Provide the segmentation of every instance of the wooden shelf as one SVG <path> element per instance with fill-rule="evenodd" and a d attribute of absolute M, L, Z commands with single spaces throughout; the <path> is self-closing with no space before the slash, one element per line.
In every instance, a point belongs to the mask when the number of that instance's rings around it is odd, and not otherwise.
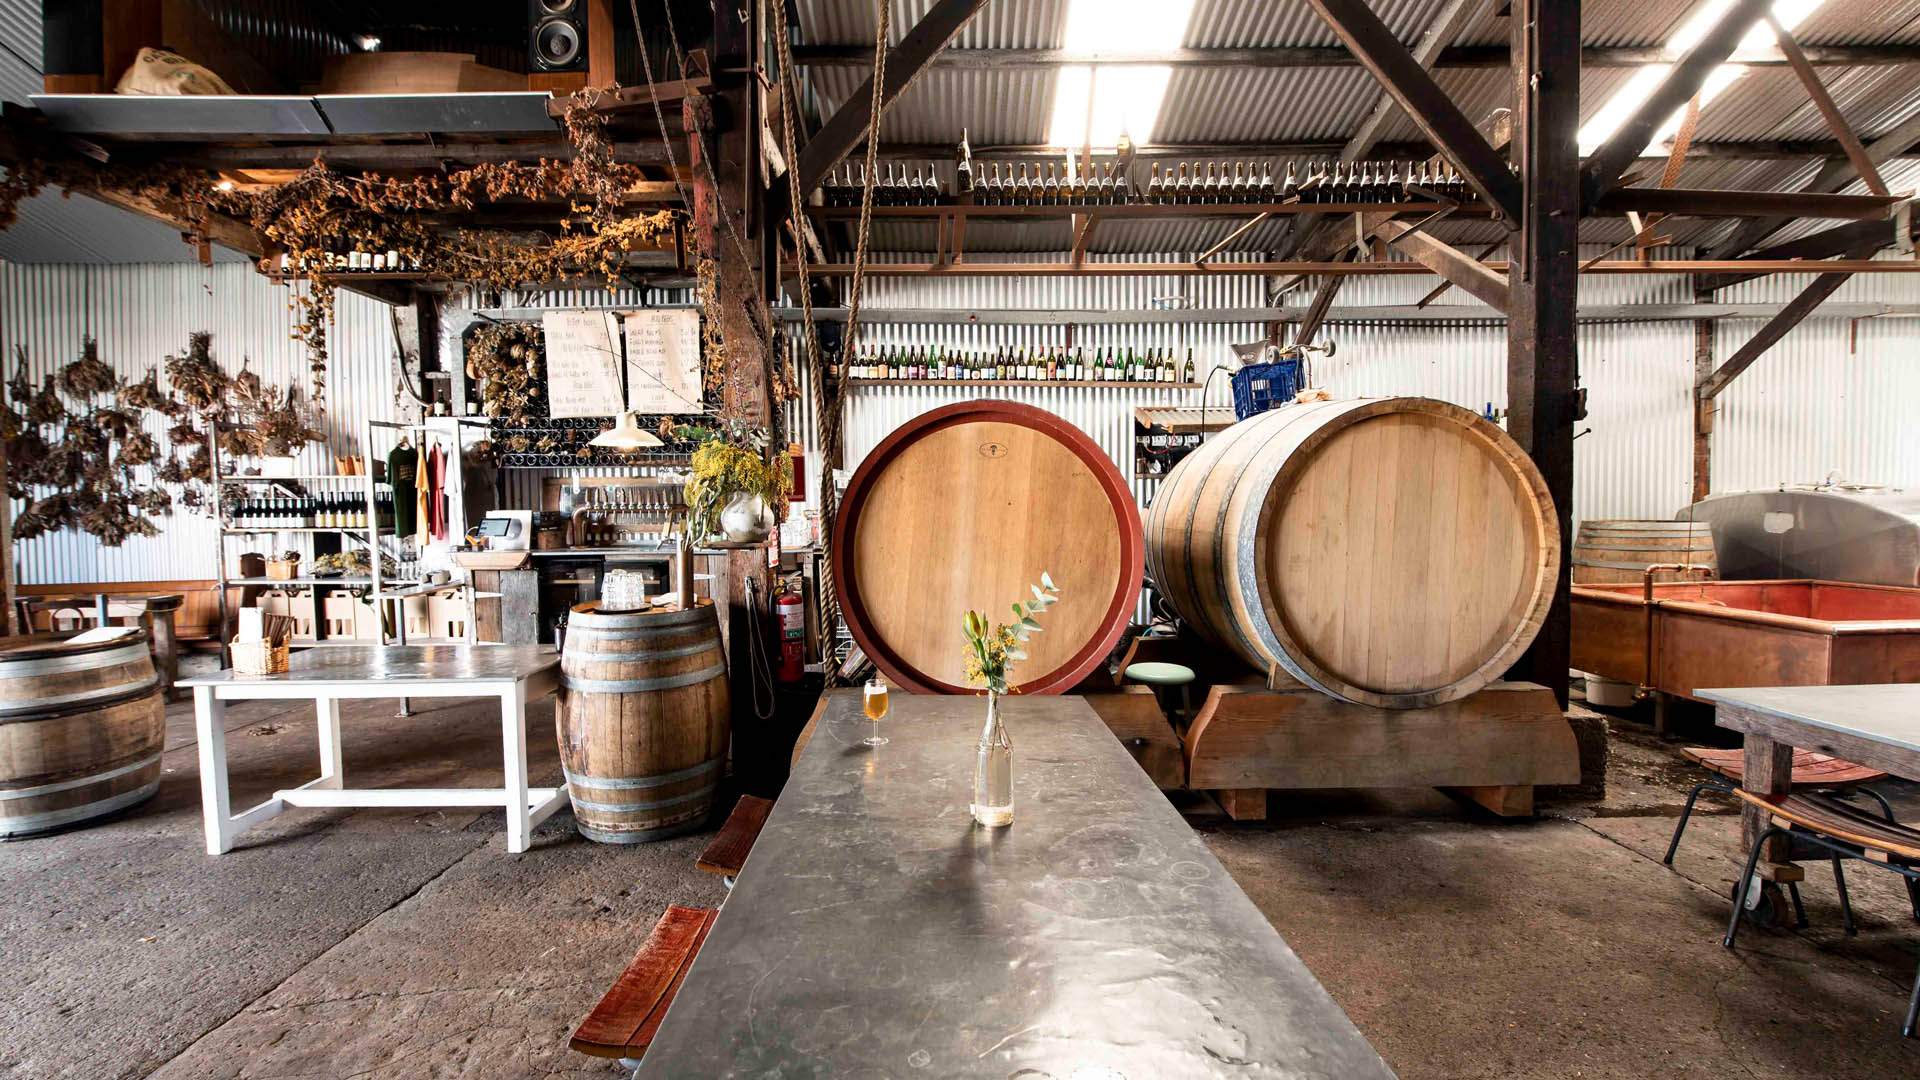
<path fill-rule="evenodd" d="M 265 534 L 287 533 L 294 534 L 330 534 L 341 533 L 362 534 L 375 531 L 365 527 L 297 527 L 247 526 L 241 527 L 223 526 L 221 532 L 230 535 Z"/>
<path fill-rule="evenodd" d="M 854 386 L 923 385 L 946 386 L 1013 386 L 1171 389 L 1198 389 L 1201 384 L 1193 382 L 1096 381 L 1092 380 L 948 379 L 872 379 L 856 378 L 847 381 Z"/>
<path fill-rule="evenodd" d="M 227 475 L 219 478 L 220 482 L 247 483 L 300 482 L 328 481 L 337 480 L 362 481 L 367 478 L 363 474 L 298 474 L 285 476 L 247 475 Z"/>

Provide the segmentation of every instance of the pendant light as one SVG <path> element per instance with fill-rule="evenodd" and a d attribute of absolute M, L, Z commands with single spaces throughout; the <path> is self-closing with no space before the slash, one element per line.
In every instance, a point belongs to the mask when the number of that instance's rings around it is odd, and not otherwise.
<path fill-rule="evenodd" d="M 638 412 L 626 411 L 618 416 L 615 426 L 596 435 L 588 445 L 619 450 L 636 450 L 656 447 L 664 445 L 661 439 L 640 427 Z"/>

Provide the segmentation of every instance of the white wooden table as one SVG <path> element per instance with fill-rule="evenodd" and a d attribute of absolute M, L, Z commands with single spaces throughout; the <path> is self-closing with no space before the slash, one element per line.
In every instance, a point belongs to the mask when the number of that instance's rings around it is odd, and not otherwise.
<path fill-rule="evenodd" d="M 296 652 L 285 674 L 250 675 L 228 670 L 179 682 L 194 692 L 207 849 L 211 855 L 230 851 L 238 834 L 295 807 L 501 807 L 506 811 L 508 852 L 525 852 L 531 830 L 567 801 L 565 787 L 528 787 L 525 724 L 527 703 L 553 692 L 558 684 L 559 655 L 551 646 L 344 646 Z M 340 746 L 340 700 L 400 698 L 495 698 L 500 702 L 505 786 L 489 788 L 392 788 L 354 789 L 345 787 Z M 231 810 L 225 735 L 225 707 L 230 700 L 312 700 L 316 703 L 320 775 L 303 786 L 276 791 L 270 798 L 235 815 Z"/>

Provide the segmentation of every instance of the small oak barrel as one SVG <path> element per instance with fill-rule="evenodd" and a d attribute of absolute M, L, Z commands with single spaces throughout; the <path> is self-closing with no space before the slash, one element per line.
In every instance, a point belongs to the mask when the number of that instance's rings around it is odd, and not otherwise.
<path fill-rule="evenodd" d="M 48 831 L 117 811 L 150 798 L 159 788 L 165 723 L 160 681 L 150 658 L 147 632 L 134 628 L 111 628 L 74 635 L 43 635 L 0 640 L 0 836 L 13 837 Z"/>
<path fill-rule="evenodd" d="M 562 658 L 562 691 L 555 711 L 559 749 L 579 832 L 602 843 L 632 843 L 666 838 L 700 827 L 709 816 L 725 763 L 729 732 L 729 694 L 717 615 L 710 600 L 688 611 L 669 606 L 624 613 L 600 613 L 596 601 L 571 608 Z"/>
<path fill-rule="evenodd" d="M 1501 676 L 1535 638 L 1554 591 L 1560 560 L 1560 528 L 1542 477 L 1506 432 L 1464 408 L 1431 399 L 1393 398 L 1318 402 L 1285 406 L 1234 425 L 1206 442 L 1172 469 L 1152 500 L 1147 521 L 1148 562 L 1155 587 L 1197 632 L 1265 673 L 1276 664 L 1307 685 L 1350 702 L 1389 708 L 1420 708 L 1463 698 Z"/>
<path fill-rule="evenodd" d="M 1063 591 L 1040 619 L 1044 628 L 1025 645 L 1028 656 L 1014 671 L 1017 693 L 1066 693 L 1106 658 L 1135 610 L 1144 566 L 1140 517 L 1135 497 L 1108 454 L 1081 430 L 1055 414 L 1014 402 L 984 400 L 956 403 L 916 417 L 893 432 L 862 459 L 840 503 L 832 550 L 833 578 L 845 620 L 854 639 L 895 684 L 920 693 L 971 693 L 964 675 L 962 616 L 970 608 L 995 621 L 1012 621 L 1011 603 L 1032 599 L 1030 588 L 1047 572 Z"/>
<path fill-rule="evenodd" d="M 1716 567 L 1716 556 L 1710 523 L 1664 520 L 1592 519 L 1580 521 L 1572 551 L 1572 581 L 1579 584 L 1642 583 L 1647 565 L 1678 564 L 1712 570 Z M 1655 581 L 1681 581 L 1686 575 L 1673 571 L 1656 571 Z M 1702 575 L 1695 573 L 1691 579 L 1696 580 Z"/>

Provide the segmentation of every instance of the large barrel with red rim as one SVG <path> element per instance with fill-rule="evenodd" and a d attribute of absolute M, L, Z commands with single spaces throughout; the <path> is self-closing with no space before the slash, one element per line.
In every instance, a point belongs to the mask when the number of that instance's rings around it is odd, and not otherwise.
<path fill-rule="evenodd" d="M 1061 590 L 1059 602 L 1046 611 L 1010 681 L 1020 693 L 1066 693 L 1105 659 L 1135 609 L 1143 574 L 1144 548 L 1138 504 L 1111 458 L 1081 430 L 1055 414 L 1014 402 L 983 400 L 958 403 L 921 415 L 898 428 L 867 455 L 850 482 L 835 524 L 833 574 L 844 618 L 856 642 L 895 683 L 918 692 L 965 693 L 962 615 L 971 608 L 998 622 L 1012 621 L 1011 603 L 1031 598 L 1030 587 L 1048 573 Z"/>

